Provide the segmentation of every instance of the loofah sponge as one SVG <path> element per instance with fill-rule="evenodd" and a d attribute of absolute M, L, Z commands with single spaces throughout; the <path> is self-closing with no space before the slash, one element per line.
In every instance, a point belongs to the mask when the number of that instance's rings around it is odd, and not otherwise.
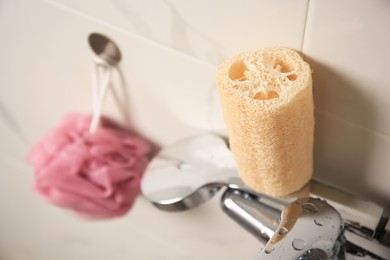
<path fill-rule="evenodd" d="M 308 182 L 312 175 L 313 160 L 312 156 L 314 128 L 314 107 L 313 103 L 311 69 L 298 53 L 289 49 L 276 47 L 263 49 L 253 52 L 240 54 L 226 61 L 218 68 L 217 83 L 225 121 L 227 126 L 230 144 L 241 177 L 245 183 L 256 191 L 275 196 L 283 196 L 298 190 Z"/>

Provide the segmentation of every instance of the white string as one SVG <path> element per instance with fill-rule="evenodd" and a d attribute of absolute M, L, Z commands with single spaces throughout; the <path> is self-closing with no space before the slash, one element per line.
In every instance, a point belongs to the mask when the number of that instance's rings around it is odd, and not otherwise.
<path fill-rule="evenodd" d="M 92 118 L 89 129 L 90 133 L 94 133 L 100 124 L 100 120 L 104 101 L 108 88 L 111 87 L 112 81 L 113 71 L 114 67 L 103 60 L 98 58 L 93 61 L 92 66 L 91 72 L 92 80 L 91 79 L 92 87 L 92 97 L 93 95 L 92 104 Z"/>

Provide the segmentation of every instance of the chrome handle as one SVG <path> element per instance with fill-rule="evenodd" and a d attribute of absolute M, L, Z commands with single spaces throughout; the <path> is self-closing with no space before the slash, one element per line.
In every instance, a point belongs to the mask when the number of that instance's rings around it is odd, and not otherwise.
<path fill-rule="evenodd" d="M 221 199 L 221 204 L 224 212 L 255 236 L 266 245 L 255 258 L 256 260 L 271 259 L 298 259 L 305 260 L 318 259 L 390 259 L 390 249 L 386 246 L 371 238 L 356 231 L 356 227 L 351 228 L 349 221 L 345 224 L 341 214 L 325 200 L 317 198 L 299 198 L 289 204 L 286 200 L 271 197 L 261 194 L 237 189 L 227 188 Z"/>
<path fill-rule="evenodd" d="M 242 183 L 235 165 L 233 157 L 225 139 L 212 134 L 207 134 L 202 136 L 192 137 L 178 142 L 161 150 L 149 166 L 142 183 L 142 192 L 154 205 L 163 210 L 173 211 L 186 210 L 198 206 L 209 199 L 221 189 L 227 189 L 222 198 L 222 209 L 236 221 L 265 243 L 273 238 L 278 228 L 283 210 L 288 209 L 295 200 L 302 198 L 320 198 L 336 209 L 341 216 L 344 223 L 344 233 L 346 238 L 340 251 L 353 256 L 357 259 L 390 259 L 390 227 L 389 216 L 386 212 L 385 207 L 363 199 L 319 182 L 312 180 L 298 192 L 287 198 L 279 199 L 268 197 L 263 194 L 257 193 Z M 299 258 L 304 259 L 320 259 L 324 254 L 324 250 L 311 249 Z"/>
<path fill-rule="evenodd" d="M 223 211 L 247 230 L 263 242 L 264 244 L 273 236 L 276 229 L 279 224 L 279 219 L 283 208 L 288 204 L 274 198 L 265 196 L 259 196 L 237 189 L 228 188 L 221 197 L 221 204 Z"/>
<path fill-rule="evenodd" d="M 319 199 L 309 198 L 301 198 L 290 204 L 282 211 L 281 217 L 279 225 L 271 239 L 267 243 L 264 248 L 255 258 L 256 260 L 281 259 L 297 259 L 301 257 L 306 257 L 306 259 L 318 259 L 318 257 L 326 259 L 335 259 L 339 254 L 342 240 L 343 222 L 340 214 L 331 206 L 325 201 Z"/>

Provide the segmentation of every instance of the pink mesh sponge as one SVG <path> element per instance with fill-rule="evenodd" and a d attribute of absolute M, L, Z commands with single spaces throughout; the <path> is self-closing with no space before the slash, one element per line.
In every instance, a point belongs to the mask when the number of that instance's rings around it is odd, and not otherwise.
<path fill-rule="evenodd" d="M 27 160 L 35 167 L 35 188 L 38 193 L 52 203 L 65 208 L 71 209 L 83 216 L 89 218 L 108 218 L 120 216 L 129 211 L 140 192 L 140 181 L 148 162 L 152 147 L 143 139 L 136 135 L 128 133 L 111 124 L 103 117 L 100 125 L 93 134 L 89 130 L 92 116 L 79 114 L 70 114 L 64 118 L 60 124 L 52 130 L 40 141 L 33 148 Z"/>

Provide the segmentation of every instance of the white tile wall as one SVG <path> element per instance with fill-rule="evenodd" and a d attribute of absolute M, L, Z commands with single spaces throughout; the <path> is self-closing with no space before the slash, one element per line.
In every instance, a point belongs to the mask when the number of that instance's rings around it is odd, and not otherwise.
<path fill-rule="evenodd" d="M 23 161 L 30 147 L 38 139 L 66 113 L 74 111 L 90 111 L 89 67 L 92 56 L 86 40 L 89 33 L 95 31 L 103 33 L 115 40 L 123 54 L 121 69 L 126 83 L 124 89 L 118 84 L 114 91 L 120 99 L 120 106 L 110 97 L 105 107 L 105 113 L 125 125 L 131 125 L 158 144 L 165 145 L 189 135 L 207 131 L 226 133 L 215 87 L 215 68 L 222 60 L 238 52 L 274 45 L 286 46 L 302 52 L 313 68 L 316 115 L 316 136 L 315 147 L 316 177 L 332 182 L 347 189 L 352 188 L 374 189 L 390 198 L 390 159 L 390 104 L 390 88 L 388 83 L 390 34 L 390 2 L 384 0 L 302 1 L 249 0 L 245 2 L 234 0 L 201 1 L 151 0 L 143 1 L 5 0 L 0 2 L 0 144 L 0 182 L 2 213 L 0 217 L 0 259 L 155 259 L 251 259 L 261 247 L 257 241 L 225 216 L 219 208 L 218 198 L 195 210 L 183 213 L 169 214 L 156 210 L 141 196 L 132 212 L 124 218 L 105 222 L 84 222 L 64 211 L 45 203 L 31 192 L 33 178 L 31 168 Z"/>
<path fill-rule="evenodd" d="M 325 1 L 311 0 L 309 6 L 303 48 L 303 52 L 313 69 L 314 93 L 315 104 L 317 111 L 316 144 L 315 155 L 318 172 L 324 171 L 328 172 L 317 176 L 355 189 L 360 188 L 378 191 L 390 198 L 390 161 L 386 159 L 390 156 L 390 145 L 389 141 L 390 127 L 390 87 L 388 79 L 390 66 L 390 1 L 348 0 L 339 1 L 335 0 Z"/>
<path fill-rule="evenodd" d="M 166 0 L 144 0 L 128 1 L 124 0 L 102 1 L 97 2 L 92 0 L 83 1 L 71 0 L 50 0 L 62 5 L 76 9 L 87 15 L 109 23 L 145 38 L 149 39 L 215 65 L 219 64 L 228 56 L 241 52 L 271 45 L 281 45 L 300 50 L 301 48 L 308 1 L 304 0 L 285 1 L 281 0 L 248 0 L 244 2 L 237 0 L 218 0 L 210 1 L 206 0 L 194 1 Z"/>
<path fill-rule="evenodd" d="M 316 107 L 326 110 L 348 121 L 382 133 L 388 135 L 390 134 L 390 120 L 388 115 L 390 111 L 390 97 L 388 76 L 390 65 L 390 27 L 390 2 L 385 0 L 377 0 L 339 1 L 335 0 L 327 1 L 311 0 L 309 8 L 303 51 L 307 56 L 314 71 L 315 89 L 315 99 Z"/>

